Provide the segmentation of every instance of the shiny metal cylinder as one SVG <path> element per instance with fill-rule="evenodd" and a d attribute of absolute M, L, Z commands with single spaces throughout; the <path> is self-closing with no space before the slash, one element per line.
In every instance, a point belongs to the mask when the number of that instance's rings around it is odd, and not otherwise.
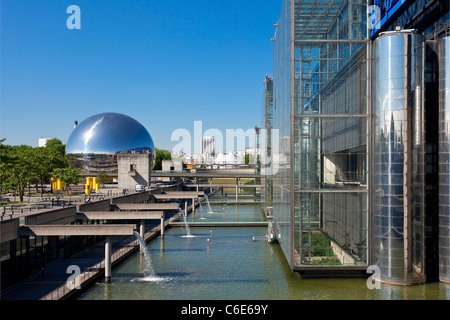
<path fill-rule="evenodd" d="M 375 53 L 375 107 L 374 114 L 375 156 L 374 160 L 375 168 L 373 175 L 374 191 L 372 208 L 373 214 L 372 264 L 378 266 L 380 271 L 376 278 L 383 282 L 403 285 L 421 283 L 425 281 L 424 262 L 424 153 L 424 134 L 423 81 L 424 37 L 411 29 L 398 32 L 386 32 L 374 41 Z"/>
<path fill-rule="evenodd" d="M 450 282 L 450 37 L 445 37 L 438 40 L 439 78 L 439 171 L 439 261 L 439 279 L 444 282 Z"/>

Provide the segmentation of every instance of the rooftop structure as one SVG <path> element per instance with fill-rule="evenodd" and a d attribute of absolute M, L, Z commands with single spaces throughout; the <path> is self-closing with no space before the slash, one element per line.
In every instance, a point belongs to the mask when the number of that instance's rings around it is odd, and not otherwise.
<path fill-rule="evenodd" d="M 48 138 L 39 138 L 38 142 L 38 146 L 41 147 L 45 147 L 48 141 L 52 139 Z"/>

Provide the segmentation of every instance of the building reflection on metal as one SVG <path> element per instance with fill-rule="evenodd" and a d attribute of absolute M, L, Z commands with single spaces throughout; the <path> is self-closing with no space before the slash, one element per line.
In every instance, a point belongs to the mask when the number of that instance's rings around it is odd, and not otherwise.
<path fill-rule="evenodd" d="M 83 168 L 86 173 L 93 173 L 101 171 L 108 172 L 117 172 L 117 168 L 118 154 L 141 153 L 147 153 L 153 155 L 155 150 L 153 141 L 149 133 L 144 126 L 134 119 L 126 115 L 118 113 L 102 113 L 90 117 L 79 124 L 73 131 L 68 140 L 66 147 L 66 153 L 75 157 L 79 165 Z"/>
<path fill-rule="evenodd" d="M 439 62 L 439 134 L 439 161 L 440 165 L 439 182 L 439 277 L 441 281 L 450 282 L 450 37 L 445 37 L 438 40 L 439 46 L 439 52 L 438 56 Z"/>
<path fill-rule="evenodd" d="M 424 194 L 423 103 L 422 99 L 423 77 L 423 57 L 424 37 L 413 30 L 404 30 L 383 33 L 375 42 L 375 161 L 373 215 L 374 219 L 373 258 L 372 263 L 380 268 L 379 281 L 398 284 L 411 284 L 424 282 L 424 222 Z"/>

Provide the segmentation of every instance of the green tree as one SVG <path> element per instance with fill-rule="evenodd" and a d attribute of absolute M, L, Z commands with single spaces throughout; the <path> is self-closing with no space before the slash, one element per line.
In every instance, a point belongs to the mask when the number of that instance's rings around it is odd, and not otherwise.
<path fill-rule="evenodd" d="M 54 138 L 47 141 L 46 145 L 43 149 L 44 153 L 48 159 L 47 159 L 52 169 L 57 168 L 66 168 L 69 164 L 68 159 L 66 155 L 65 148 L 66 147 L 62 142 L 62 141 L 57 138 Z"/>
<path fill-rule="evenodd" d="M 8 146 L 1 144 L 1 169 L 2 189 L 12 189 L 17 191 L 21 202 L 24 200 L 25 189 L 35 176 L 35 166 L 33 154 L 33 147 L 24 145 L 16 146 Z"/>
<path fill-rule="evenodd" d="M 70 165 L 69 160 L 65 152 L 65 146 L 58 138 L 54 138 L 49 140 L 44 147 L 33 148 L 33 151 L 31 155 L 31 159 L 33 163 L 33 169 L 35 177 L 34 176 L 33 182 L 40 183 L 41 187 L 41 197 L 44 190 L 44 183 L 49 182 L 53 170 L 59 168 L 65 168 Z"/>
<path fill-rule="evenodd" d="M 11 188 L 10 182 L 9 179 L 9 173 L 8 169 L 11 164 L 12 159 L 11 158 L 11 152 L 12 147 L 4 144 L 5 138 L 0 140 L 0 180 L 1 190 L 7 190 Z"/>
<path fill-rule="evenodd" d="M 162 160 L 171 160 L 171 155 L 169 151 L 161 149 L 155 148 L 156 152 L 155 153 L 155 161 L 154 170 L 162 170 Z"/>
<path fill-rule="evenodd" d="M 50 177 L 53 170 L 60 168 L 65 168 L 71 165 L 69 158 L 66 156 L 65 145 L 58 138 L 54 138 L 47 141 L 46 145 L 43 152 L 47 158 L 48 163 L 49 167 L 49 171 Z M 52 184 L 51 189 L 53 192 Z"/>
<path fill-rule="evenodd" d="M 102 171 L 99 171 L 96 176 L 97 180 L 101 185 L 101 187 L 104 187 L 104 184 L 108 176 L 106 172 Z"/>
<path fill-rule="evenodd" d="M 244 157 L 244 164 L 248 165 L 250 162 L 250 154 L 246 153 Z"/>
<path fill-rule="evenodd" d="M 48 150 L 43 147 L 33 148 L 33 156 L 32 154 L 34 165 L 34 171 L 36 178 L 40 184 L 41 188 L 41 197 L 44 191 L 44 183 L 50 179 L 53 167 L 50 159 Z"/>
<path fill-rule="evenodd" d="M 43 192 L 43 184 L 50 179 L 53 170 L 65 168 L 69 167 L 73 168 L 70 161 L 65 152 L 65 146 L 59 139 L 55 138 L 48 141 L 45 147 L 34 148 L 30 146 L 23 145 L 19 146 L 11 146 L 4 144 L 5 139 L 0 139 L 0 177 L 2 190 L 11 189 L 17 191 L 22 202 L 26 186 L 31 183 L 36 184 L 41 183 L 41 195 Z"/>
<path fill-rule="evenodd" d="M 81 170 L 80 168 L 77 168 L 69 166 L 70 167 L 61 168 L 57 168 L 53 170 L 52 177 L 55 179 L 59 179 L 65 182 L 65 187 L 63 188 L 67 191 L 71 184 L 75 184 L 76 185 L 79 183 L 80 179 L 79 174 Z"/>

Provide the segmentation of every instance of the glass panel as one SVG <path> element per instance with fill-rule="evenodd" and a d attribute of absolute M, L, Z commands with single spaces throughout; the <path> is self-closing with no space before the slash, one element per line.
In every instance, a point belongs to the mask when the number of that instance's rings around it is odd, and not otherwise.
<path fill-rule="evenodd" d="M 274 210 L 274 219 L 281 231 L 281 246 L 289 261 L 293 255 L 295 267 L 326 265 L 339 266 L 359 266 L 367 263 L 367 251 L 354 253 L 330 227 L 325 228 L 321 219 L 343 212 L 357 216 L 365 222 L 361 237 L 351 236 L 357 244 L 367 243 L 367 112 L 367 64 L 365 44 L 366 40 L 366 0 L 345 1 L 311 0 L 293 1 L 284 1 L 274 46 L 274 128 L 279 130 L 279 151 L 273 159 L 278 162 L 278 171 L 273 178 Z M 345 201 L 340 204 L 344 207 L 336 207 L 331 205 L 337 199 L 335 194 L 330 194 L 330 190 L 337 191 L 343 190 Z M 358 210 L 351 204 L 348 191 L 356 190 Z M 291 22 L 295 35 L 290 33 Z M 293 21 L 289 21 L 292 9 Z M 289 41 L 292 35 L 294 40 L 293 44 Z M 295 8 L 288 8 L 291 2 Z M 341 227 L 349 229 L 344 223 Z M 340 250 L 340 256 L 334 256 Z M 294 190 L 290 189 L 293 181 Z M 294 248 L 289 247 L 294 243 Z"/>
<path fill-rule="evenodd" d="M 333 268 L 350 267 L 363 267 L 368 265 L 368 226 L 367 143 L 368 139 L 367 112 L 367 71 L 366 46 L 324 86 L 316 86 L 315 96 L 305 102 L 295 117 L 294 136 L 294 177 L 295 197 L 294 220 L 294 257 L 295 267 L 302 270 L 313 267 Z"/>
<path fill-rule="evenodd" d="M 440 165 L 439 184 L 439 258 L 440 263 L 439 270 L 439 276 L 440 280 L 450 282 L 450 152 L 450 81 L 450 37 L 445 37 L 439 40 L 439 112 L 440 116 L 439 121 L 439 161 Z"/>
<path fill-rule="evenodd" d="M 295 263 L 297 267 L 338 266 L 366 266 L 368 259 L 368 236 L 367 193 L 296 193 L 296 203 L 295 228 L 296 232 L 295 245 Z"/>
<path fill-rule="evenodd" d="M 291 54 L 290 45 L 291 31 L 290 33 L 291 21 L 290 16 L 291 12 L 290 1 L 284 1 L 280 17 L 278 23 L 276 40 L 274 44 L 273 112 L 273 128 L 279 131 L 279 137 L 277 141 L 273 140 L 272 144 L 278 144 L 274 149 L 273 161 L 277 163 L 278 170 L 273 174 L 273 206 L 274 216 L 273 221 L 279 230 L 278 240 L 288 261 L 290 261 L 290 198 L 290 117 L 291 111 L 290 96 Z"/>

